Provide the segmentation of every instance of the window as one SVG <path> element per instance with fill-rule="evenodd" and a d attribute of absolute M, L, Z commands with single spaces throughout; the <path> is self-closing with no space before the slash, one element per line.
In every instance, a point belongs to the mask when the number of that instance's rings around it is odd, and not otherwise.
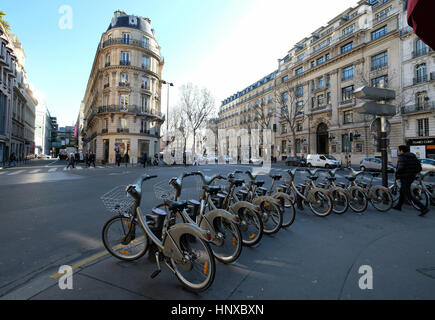
<path fill-rule="evenodd" d="M 129 98 L 128 95 L 120 95 L 120 109 L 123 111 L 128 111 L 128 102 Z"/>
<path fill-rule="evenodd" d="M 426 54 L 427 52 L 427 47 L 425 43 L 421 40 L 419 38 L 416 42 L 416 46 L 415 57 L 418 57 Z"/>
<path fill-rule="evenodd" d="M 297 86 L 296 93 L 296 97 L 298 98 L 303 97 L 304 93 L 304 88 L 303 86 L 299 86 L 298 88 Z"/>
<path fill-rule="evenodd" d="M 143 48 L 148 48 L 149 46 L 149 39 L 144 36 L 142 42 L 142 44 Z"/>
<path fill-rule="evenodd" d="M 387 27 L 386 25 L 378 29 L 371 33 L 371 39 L 374 40 L 375 40 L 387 34 Z"/>
<path fill-rule="evenodd" d="M 345 102 L 349 101 L 353 99 L 353 95 L 354 87 L 353 85 L 351 86 L 347 86 L 349 87 L 342 88 L 342 101 Z"/>
<path fill-rule="evenodd" d="M 303 73 L 303 67 L 301 67 L 297 69 L 295 73 L 297 75 L 299 75 Z"/>
<path fill-rule="evenodd" d="M 287 141 L 286 140 L 282 140 L 282 153 L 286 153 L 287 145 Z"/>
<path fill-rule="evenodd" d="M 121 129 L 127 129 L 127 119 L 123 118 L 119 118 L 118 124 L 118 128 Z"/>
<path fill-rule="evenodd" d="M 348 134 L 343 134 L 342 137 L 342 152 L 347 153 L 351 153 L 352 151 L 352 146 L 350 141 L 349 136 Z"/>
<path fill-rule="evenodd" d="M 375 15 L 375 21 L 380 21 L 384 19 L 388 16 L 388 14 L 392 9 L 391 5 L 390 7 L 387 8 L 379 12 Z M 387 1 L 384 0 L 383 2 L 383 3 Z"/>
<path fill-rule="evenodd" d="M 301 62 L 304 58 L 304 54 L 300 54 L 302 55 L 299 55 L 297 59 L 298 59 L 298 62 Z"/>
<path fill-rule="evenodd" d="M 429 119 L 427 118 L 423 119 L 419 119 L 417 120 L 418 128 L 418 136 L 421 137 L 429 136 Z"/>
<path fill-rule="evenodd" d="M 147 121 L 142 119 L 141 122 L 141 133 L 148 133 L 148 123 Z"/>
<path fill-rule="evenodd" d="M 316 99 L 317 98 L 313 97 L 311 99 L 311 105 L 313 109 L 315 106 Z"/>
<path fill-rule="evenodd" d="M 344 124 L 348 124 L 353 123 L 353 112 L 351 111 L 345 111 L 343 114 L 343 122 Z"/>
<path fill-rule="evenodd" d="M 325 58 L 327 62 L 328 61 L 330 60 L 330 53 L 326 54 Z"/>
<path fill-rule="evenodd" d="M 342 30 L 344 31 L 342 32 L 343 36 L 353 33 L 355 29 L 355 25 L 353 25 L 348 27 Z"/>
<path fill-rule="evenodd" d="M 324 79 L 325 78 L 321 77 L 319 78 L 318 79 L 318 87 L 320 88 L 324 87 Z"/>
<path fill-rule="evenodd" d="M 142 58 L 142 68 L 148 70 L 149 68 L 149 61 L 148 57 L 144 56 Z"/>
<path fill-rule="evenodd" d="M 371 86 L 374 87 L 383 88 L 387 88 L 388 86 L 388 75 L 383 75 L 385 76 L 382 76 L 375 78 L 371 80 Z"/>
<path fill-rule="evenodd" d="M 142 77 L 141 88 L 144 89 L 149 89 L 148 80 L 148 78 L 144 77 Z"/>
<path fill-rule="evenodd" d="M 363 152 L 363 144 L 359 143 L 357 144 L 356 145 L 356 152 L 361 153 Z"/>
<path fill-rule="evenodd" d="M 123 85 L 124 84 L 128 83 L 129 78 L 127 73 L 121 73 L 120 76 L 120 81 Z"/>
<path fill-rule="evenodd" d="M 143 113 L 147 113 L 148 111 L 148 107 L 147 109 L 148 104 L 148 100 L 147 96 L 143 95 L 141 97 L 141 112 Z"/>
<path fill-rule="evenodd" d="M 269 95 L 268 98 L 268 103 L 271 103 L 273 99 L 272 95 Z"/>
<path fill-rule="evenodd" d="M 297 132 L 301 132 L 303 130 L 303 126 L 302 121 L 297 121 L 296 124 L 296 130 Z"/>
<path fill-rule="evenodd" d="M 283 94 L 282 92 L 281 98 L 283 102 L 287 102 L 289 97 L 289 96 L 288 92 L 284 92 Z"/>
<path fill-rule="evenodd" d="M 416 95 L 416 100 L 417 108 L 420 109 L 424 108 L 424 107 L 426 104 L 427 95 L 427 91 L 422 91 L 424 92 L 418 92 Z"/>
<path fill-rule="evenodd" d="M 283 124 L 281 128 L 281 132 L 282 134 L 286 134 L 287 132 L 287 128 L 285 124 Z"/>
<path fill-rule="evenodd" d="M 331 92 L 328 92 L 327 95 L 327 103 L 328 105 L 331 104 Z"/>
<path fill-rule="evenodd" d="M 326 86 L 329 87 L 330 87 L 331 81 L 330 75 L 327 75 L 326 78 Z"/>
<path fill-rule="evenodd" d="M 300 153 L 301 151 L 301 141 L 300 139 L 296 139 L 296 153 Z"/>
<path fill-rule="evenodd" d="M 341 47 L 341 53 L 345 53 L 353 49 L 353 42 L 351 42 Z"/>
<path fill-rule="evenodd" d="M 130 40 L 130 34 L 128 33 L 123 33 L 122 36 L 122 40 L 123 44 L 129 44 Z"/>
<path fill-rule="evenodd" d="M 128 52 L 121 52 L 121 65 L 129 65 L 130 63 L 130 56 Z"/>
<path fill-rule="evenodd" d="M 108 66 L 110 66 L 111 62 L 111 60 L 110 55 L 107 55 L 106 58 L 106 66 L 105 64 L 106 68 Z"/>
<path fill-rule="evenodd" d="M 343 69 L 342 72 L 342 81 L 347 81 L 351 79 L 353 79 L 354 75 L 354 66 L 350 66 L 348 67 Z"/>
<path fill-rule="evenodd" d="M 284 76 L 282 79 L 282 81 L 283 83 L 287 81 L 288 81 L 288 76 Z"/>
<path fill-rule="evenodd" d="M 302 112 L 303 106 L 304 105 L 302 101 L 298 101 L 296 104 L 296 115 Z"/>
<path fill-rule="evenodd" d="M 316 66 L 316 62 L 314 61 L 312 61 L 311 64 L 311 68 L 314 68 Z"/>
<path fill-rule="evenodd" d="M 427 81 L 427 73 L 426 64 L 424 63 L 417 66 L 416 67 L 416 83 L 419 83 Z"/>
<path fill-rule="evenodd" d="M 388 55 L 387 51 L 372 57 L 371 60 L 372 67 L 371 69 L 372 71 L 386 67 L 388 67 Z"/>
<path fill-rule="evenodd" d="M 324 95 L 322 94 L 318 96 L 317 99 L 317 103 L 318 107 L 323 106 L 324 102 Z"/>

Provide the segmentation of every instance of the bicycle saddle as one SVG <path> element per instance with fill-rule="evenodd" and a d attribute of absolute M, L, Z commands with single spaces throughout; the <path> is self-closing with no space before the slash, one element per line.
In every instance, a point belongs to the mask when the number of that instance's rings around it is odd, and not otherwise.
<path fill-rule="evenodd" d="M 222 188 L 218 186 L 203 186 L 203 190 L 204 190 L 210 194 L 213 195 L 215 195 L 220 192 Z"/>
<path fill-rule="evenodd" d="M 243 185 L 244 184 L 244 180 L 242 179 L 234 179 L 229 182 L 233 183 L 236 187 L 239 187 Z"/>
<path fill-rule="evenodd" d="M 380 173 L 369 173 L 374 177 L 379 177 Z"/>
<path fill-rule="evenodd" d="M 289 175 L 290 175 L 293 179 L 296 173 L 297 169 L 291 169 L 293 170 L 289 170 L 287 171 Z"/>
<path fill-rule="evenodd" d="M 196 200 L 188 200 L 188 204 L 191 205 L 196 206 L 200 206 L 200 202 Z"/>
<path fill-rule="evenodd" d="M 356 176 L 353 176 L 349 177 L 345 177 L 348 181 L 352 182 L 356 180 Z"/>
<path fill-rule="evenodd" d="M 351 176 L 355 177 L 359 175 L 364 173 L 364 171 L 356 171 L 352 168 L 349 168 L 351 172 Z"/>
<path fill-rule="evenodd" d="M 308 177 L 310 180 L 314 181 L 318 180 L 318 177 L 313 175 L 312 175 Z"/>
<path fill-rule="evenodd" d="M 328 177 L 327 180 L 331 181 L 335 181 L 338 179 L 334 177 Z"/>
<path fill-rule="evenodd" d="M 258 187 L 262 187 L 265 183 L 265 181 L 263 180 L 258 180 L 260 181 L 255 181 L 254 184 L 255 185 Z"/>
<path fill-rule="evenodd" d="M 317 174 L 318 170 L 319 169 L 314 169 L 312 170 L 307 168 L 305 169 L 310 175 L 311 176 L 315 176 Z"/>
<path fill-rule="evenodd" d="M 340 168 L 335 168 L 337 169 L 329 170 L 328 172 L 331 177 L 335 177 L 336 174 L 339 169 Z"/>
<path fill-rule="evenodd" d="M 177 211 L 182 210 L 186 208 L 188 204 L 187 201 L 182 201 L 178 202 L 176 201 L 168 200 L 169 208 L 170 211 Z"/>
<path fill-rule="evenodd" d="M 274 180 L 277 181 L 281 180 L 282 176 L 283 175 L 277 175 L 273 174 L 269 176 Z"/>

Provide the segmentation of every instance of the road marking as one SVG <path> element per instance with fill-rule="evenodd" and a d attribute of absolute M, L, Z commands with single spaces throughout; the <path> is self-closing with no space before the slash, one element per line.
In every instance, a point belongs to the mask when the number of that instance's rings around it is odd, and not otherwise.
<path fill-rule="evenodd" d="M 97 166 L 99 167 L 98 168 L 103 169 L 105 168 L 101 166 Z"/>
<path fill-rule="evenodd" d="M 42 171 L 40 170 L 42 169 L 37 169 L 35 170 L 34 170 L 28 173 L 34 174 L 32 173 L 35 173 Z"/>
<path fill-rule="evenodd" d="M 83 170 L 83 167 L 75 167 L 79 170 Z"/>
<path fill-rule="evenodd" d="M 6 173 L 7 172 L 0 172 L 0 175 L 2 175 Z"/>
<path fill-rule="evenodd" d="M 55 160 L 57 161 L 54 161 L 45 166 L 46 167 L 48 167 L 53 164 L 59 161 L 60 160 Z"/>
<path fill-rule="evenodd" d="M 49 169 L 48 172 L 53 172 L 57 171 L 57 168 L 51 168 L 53 169 Z"/>
<path fill-rule="evenodd" d="M 18 170 L 18 171 L 8 174 L 9 176 L 13 175 L 16 175 L 21 173 L 25 171 L 26 170 Z"/>

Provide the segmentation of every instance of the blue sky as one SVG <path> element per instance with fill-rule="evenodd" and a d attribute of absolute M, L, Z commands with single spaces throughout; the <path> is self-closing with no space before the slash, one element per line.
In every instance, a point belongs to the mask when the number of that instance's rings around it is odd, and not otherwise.
<path fill-rule="evenodd" d="M 178 88 L 183 84 L 189 82 L 209 88 L 215 97 L 217 106 L 227 97 L 253 83 L 277 68 L 277 59 L 285 56 L 287 51 L 298 41 L 329 21 L 342 11 L 356 4 L 357 0 L 333 0 L 334 6 L 330 5 L 331 1 L 315 0 L 296 1 L 292 0 L 151 0 L 144 1 L 132 0 L 117 1 L 53 0 L 17 0 L 3 2 L 0 7 L 7 15 L 6 19 L 23 45 L 26 55 L 26 68 L 29 82 L 45 95 L 48 108 L 53 116 L 57 116 L 59 125 L 72 125 L 77 117 L 101 34 L 106 31 L 115 10 L 119 9 L 128 13 L 150 18 L 165 59 L 163 78 L 175 83 L 176 87 L 171 92 L 171 106 L 177 103 Z M 58 9 L 64 5 L 69 5 L 73 11 L 72 30 L 60 29 L 58 25 L 62 15 Z M 166 97 L 162 97 L 162 110 L 166 103 Z M 299 13 L 306 12 L 308 16 Z"/>

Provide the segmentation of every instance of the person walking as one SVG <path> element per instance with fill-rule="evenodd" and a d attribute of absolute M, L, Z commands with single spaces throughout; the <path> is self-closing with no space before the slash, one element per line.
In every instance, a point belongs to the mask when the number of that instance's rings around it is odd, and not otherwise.
<path fill-rule="evenodd" d="M 89 157 L 89 168 L 92 164 L 94 168 L 96 167 L 95 162 L 95 158 L 96 158 L 94 153 L 91 150 Z"/>
<path fill-rule="evenodd" d="M 121 158 L 122 158 L 120 153 L 119 152 L 118 150 L 116 153 L 116 162 L 119 168 L 121 162 Z"/>
<path fill-rule="evenodd" d="M 67 169 L 69 169 L 72 165 L 72 168 L 75 168 L 75 157 L 73 153 L 72 153 L 68 156 L 70 157 L 67 157 L 68 164 Z"/>
<path fill-rule="evenodd" d="M 16 167 L 16 157 L 14 152 L 12 152 L 9 159 L 9 166 L 12 166 L 12 162 L 14 167 L 15 165 Z"/>
<path fill-rule="evenodd" d="M 129 162 L 129 156 L 128 151 L 127 151 L 124 156 L 124 162 L 126 167 L 128 166 Z"/>
<path fill-rule="evenodd" d="M 145 168 L 147 164 L 148 158 L 148 157 L 147 153 L 144 153 L 143 156 L 143 167 Z"/>
<path fill-rule="evenodd" d="M 90 156 L 88 151 L 85 155 L 85 160 L 86 168 L 90 167 L 89 161 L 90 163 Z"/>
<path fill-rule="evenodd" d="M 411 192 L 411 186 L 413 182 L 416 178 L 417 174 L 422 171 L 421 163 L 417 158 L 415 154 L 410 152 L 410 147 L 408 146 L 402 145 L 398 147 L 398 156 L 399 158 L 396 171 L 396 177 L 400 179 L 401 185 L 399 203 L 392 208 L 401 212 L 402 207 L 406 200 L 412 201 L 416 205 L 420 208 L 420 216 L 423 216 L 428 213 L 430 209 L 422 204 Z"/>

